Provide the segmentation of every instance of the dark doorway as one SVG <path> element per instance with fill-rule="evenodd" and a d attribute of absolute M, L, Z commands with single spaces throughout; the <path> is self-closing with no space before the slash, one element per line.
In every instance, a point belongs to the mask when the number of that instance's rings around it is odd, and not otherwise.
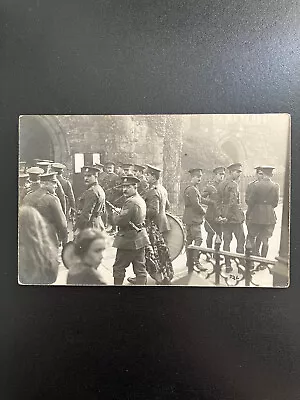
<path fill-rule="evenodd" d="M 38 119 L 34 116 L 25 116 L 20 119 L 19 133 L 20 131 L 20 148 L 19 146 L 20 160 L 22 161 L 26 161 L 28 165 L 33 165 L 33 160 L 38 158 L 41 159 L 54 160 L 54 149 L 51 137 L 41 124 L 40 124 Z"/>

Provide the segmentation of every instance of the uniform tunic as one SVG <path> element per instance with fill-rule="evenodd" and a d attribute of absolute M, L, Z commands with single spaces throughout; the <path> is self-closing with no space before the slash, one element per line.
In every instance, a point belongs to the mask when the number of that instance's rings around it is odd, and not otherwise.
<path fill-rule="evenodd" d="M 252 193 L 253 189 L 255 185 L 258 181 L 259 180 L 255 180 L 251 182 L 250 182 L 247 187 L 246 189 L 245 196 L 245 201 L 248 207 L 246 213 L 246 222 L 248 227 L 249 222 L 252 223 L 249 220 L 249 215 L 251 211 L 251 204 L 249 204 L 249 200 Z"/>
<path fill-rule="evenodd" d="M 117 248 L 117 252 L 115 262 L 113 266 L 113 275 L 115 279 L 119 279 L 121 284 L 125 276 L 125 269 L 132 263 L 134 272 L 137 278 L 136 283 L 139 284 L 145 284 L 147 274 L 145 264 L 145 246 L 149 245 L 150 243 L 144 224 L 146 215 L 146 204 L 139 194 L 136 194 L 126 199 L 126 200 L 120 214 L 116 218 L 116 223 L 119 228 L 119 230 L 114 239 L 113 246 Z M 130 221 L 142 230 L 137 232 L 129 223 Z"/>
<path fill-rule="evenodd" d="M 47 227 L 51 238 L 54 244 L 58 247 L 59 241 L 66 243 L 68 234 L 67 226 L 67 222 L 64 214 L 62 210 L 61 205 L 57 197 L 46 189 L 41 187 L 35 191 L 30 193 L 25 196 L 23 200 L 23 204 L 36 208 L 45 219 L 47 223 Z"/>
<path fill-rule="evenodd" d="M 61 204 L 62 209 L 64 214 L 66 214 L 66 200 L 65 193 L 61 184 L 59 180 L 57 180 L 57 183 L 56 194 Z"/>
<path fill-rule="evenodd" d="M 161 184 L 156 184 L 149 189 L 145 198 L 147 210 L 146 215 L 146 229 L 150 240 L 151 246 L 146 247 L 146 267 L 150 276 L 160 283 L 168 283 L 173 279 L 174 273 L 173 267 L 171 261 L 169 252 L 164 235 L 170 230 L 170 225 L 167 219 L 166 213 L 166 209 L 169 208 L 169 203 L 166 189 Z"/>
<path fill-rule="evenodd" d="M 145 199 L 146 196 L 149 189 L 149 185 L 145 177 L 143 176 L 139 177 L 140 181 L 137 188 L 140 195 L 142 197 Z"/>
<path fill-rule="evenodd" d="M 83 230 L 83 229 L 92 227 L 95 228 L 103 228 L 103 223 L 101 218 L 104 212 L 105 206 L 105 194 L 101 186 L 96 182 L 87 188 L 87 189 L 81 196 L 78 200 L 77 212 L 77 216 L 75 225 L 75 229 Z"/>
<path fill-rule="evenodd" d="M 274 209 L 277 207 L 279 199 L 279 185 L 273 182 L 270 178 L 266 177 L 254 185 L 248 200 L 248 206 L 250 209 L 248 218 L 251 223 L 248 227 L 250 240 L 252 240 L 259 235 L 261 240 L 268 239 L 272 236 L 276 222 L 276 215 Z"/>
<path fill-rule="evenodd" d="M 220 183 L 218 190 L 217 211 L 220 216 L 228 220 L 222 225 L 224 236 L 224 242 L 223 249 L 226 251 L 230 251 L 230 245 L 232 238 L 233 233 L 236 237 L 237 243 L 237 247 L 236 249 L 237 253 L 244 253 L 245 236 L 243 226 L 244 218 L 245 220 L 243 209 L 242 211 L 240 200 L 240 194 L 237 182 L 230 178 L 225 181 Z"/>
<path fill-rule="evenodd" d="M 169 207 L 169 203 L 167 190 L 160 184 L 156 184 L 149 189 L 145 197 L 145 201 L 147 206 L 147 217 L 155 222 L 159 229 L 159 231 L 163 233 L 170 230 L 170 225 L 166 215 L 166 211 Z"/>
<path fill-rule="evenodd" d="M 187 245 L 191 245 L 194 240 L 194 244 L 200 246 L 202 242 L 201 226 L 205 214 L 205 210 L 203 208 L 201 204 L 201 195 L 197 187 L 192 184 L 185 189 L 184 194 L 184 199 L 185 207 L 183 217 L 183 221 L 186 226 L 187 234 Z"/>
<path fill-rule="evenodd" d="M 217 205 L 218 199 L 218 187 L 219 185 L 216 181 L 207 185 L 204 190 L 202 194 L 202 203 L 208 205 L 205 216 L 205 220 L 204 227 L 208 234 L 207 241 L 207 246 L 212 248 L 212 243 L 213 237 L 215 233 L 221 237 L 222 233 L 221 224 L 216 221 L 218 217 Z"/>
<path fill-rule="evenodd" d="M 75 199 L 73 189 L 71 183 L 71 182 L 61 175 L 57 175 L 57 179 L 60 183 L 62 187 L 67 201 L 66 202 L 66 212 L 68 212 L 70 208 L 76 209 L 75 208 Z"/>

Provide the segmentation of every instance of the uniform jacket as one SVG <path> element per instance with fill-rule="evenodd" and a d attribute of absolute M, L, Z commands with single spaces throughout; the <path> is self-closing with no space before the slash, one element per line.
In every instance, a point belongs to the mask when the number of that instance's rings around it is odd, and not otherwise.
<path fill-rule="evenodd" d="M 75 199 L 72 186 L 69 180 L 68 180 L 64 177 L 61 175 L 57 175 L 57 179 L 60 183 L 63 189 L 67 202 L 67 206 L 72 208 L 75 209 Z"/>
<path fill-rule="evenodd" d="M 30 185 L 28 187 L 24 187 L 21 192 L 20 195 L 20 202 L 22 202 L 22 201 L 26 195 L 35 191 L 41 187 L 41 186 L 39 182 L 30 182 Z"/>
<path fill-rule="evenodd" d="M 217 211 L 218 215 L 224 218 L 227 218 L 227 223 L 243 223 L 245 219 L 243 210 L 242 209 L 240 201 L 240 194 L 237 182 L 230 178 L 222 182 L 221 182 L 218 188 Z"/>
<path fill-rule="evenodd" d="M 91 227 L 98 228 L 103 227 L 103 224 L 101 218 L 105 210 L 105 193 L 101 186 L 96 182 L 88 187 L 78 200 L 77 211 L 77 216 L 75 225 L 75 229 L 83 230 L 83 229 Z"/>
<path fill-rule="evenodd" d="M 279 199 L 279 185 L 275 183 L 269 178 L 265 178 L 257 183 L 253 186 L 248 201 L 248 206 L 250 209 L 248 219 L 249 217 L 249 222 L 256 224 L 271 225 L 276 223 L 276 215 L 274 209 L 277 207 Z"/>
<path fill-rule="evenodd" d="M 203 218 L 205 214 L 205 210 L 203 208 L 201 204 L 202 198 L 201 200 L 201 195 L 197 187 L 192 184 L 185 189 L 184 194 L 184 201 L 185 207 L 183 217 L 183 221 L 186 225 L 199 224 L 203 223 Z"/>
<path fill-rule="evenodd" d="M 113 244 L 113 246 L 119 249 L 127 249 L 136 250 L 144 247 L 150 244 L 150 242 L 144 225 L 146 214 L 146 206 L 145 202 L 139 194 L 137 194 L 128 198 L 127 198 L 123 207 L 120 214 L 116 218 L 116 223 L 119 228 L 119 230 L 115 237 Z M 138 232 L 130 226 L 129 221 L 133 222 L 136 226 L 141 227 L 141 231 Z"/>
<path fill-rule="evenodd" d="M 122 191 L 118 190 L 116 187 L 120 182 L 119 176 L 117 174 L 113 173 L 104 173 L 106 174 L 101 181 L 102 183 L 101 187 L 102 186 L 105 192 L 107 200 L 111 201 L 109 202 L 114 202 L 115 199 L 122 195 Z"/>
<path fill-rule="evenodd" d="M 248 207 L 246 213 L 246 220 L 248 223 L 249 219 L 249 215 L 251 211 L 251 204 L 249 207 L 249 200 L 255 184 L 259 181 L 257 179 L 249 183 L 246 189 L 245 196 L 245 201 Z"/>
<path fill-rule="evenodd" d="M 23 200 L 23 204 L 36 208 L 45 219 L 46 221 L 50 236 L 55 244 L 58 245 L 58 240 L 62 241 L 64 244 L 67 240 L 68 233 L 67 226 L 67 222 L 64 214 L 62 210 L 61 205 L 56 195 L 49 192 L 44 188 L 40 188 L 35 191 L 27 194 Z"/>
<path fill-rule="evenodd" d="M 218 189 L 219 184 L 215 182 L 212 182 L 205 187 L 202 194 L 202 203 L 208 205 L 205 216 L 206 221 L 215 222 L 218 215 L 216 207 L 218 198 Z"/>
<path fill-rule="evenodd" d="M 170 230 L 170 225 L 166 215 L 166 211 L 169 207 L 169 203 L 167 191 L 161 184 L 156 184 L 150 188 L 145 196 L 145 200 L 147 208 L 147 212 L 146 213 L 147 219 L 154 221 L 157 226 L 161 232 L 165 232 Z"/>
<path fill-rule="evenodd" d="M 149 188 L 149 185 L 144 176 L 140 177 L 140 183 L 138 185 L 138 192 L 142 198 L 143 196 L 144 200 L 146 196 Z"/>
<path fill-rule="evenodd" d="M 56 193 L 57 197 L 58 197 L 61 204 L 62 209 L 65 215 L 66 213 L 66 200 L 65 193 L 61 184 L 59 180 L 57 180 L 57 184 Z"/>

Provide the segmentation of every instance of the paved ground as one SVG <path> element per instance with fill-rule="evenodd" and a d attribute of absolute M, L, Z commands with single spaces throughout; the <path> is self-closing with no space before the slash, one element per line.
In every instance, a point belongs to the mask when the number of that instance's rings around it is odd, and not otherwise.
<path fill-rule="evenodd" d="M 195 272 L 191 275 L 187 275 L 186 260 L 185 254 L 181 254 L 173 263 L 175 275 L 171 285 L 198 286 L 214 286 L 214 278 L 213 276 L 206 280 L 207 272 L 202 272 L 199 274 Z M 113 285 L 112 267 L 115 257 L 116 250 L 111 246 L 113 238 L 110 237 L 107 249 L 105 250 L 103 262 L 102 263 L 98 270 L 109 285 Z M 280 242 L 282 205 L 279 205 L 276 211 L 278 219 L 274 232 L 274 234 L 270 241 L 268 259 L 274 260 L 278 254 Z M 261 286 L 272 286 L 272 277 L 267 268 L 266 270 L 258 272 L 253 279 L 253 281 Z M 58 278 L 55 284 L 60 285 L 65 285 L 66 283 L 67 271 L 61 263 L 59 270 Z M 126 277 L 124 283 L 126 285 L 128 284 L 127 279 L 129 276 L 134 277 L 131 265 L 127 270 Z M 212 269 L 211 263 L 206 263 L 206 258 L 203 258 L 202 262 L 208 269 L 209 273 Z M 231 251 L 235 252 L 236 243 L 234 238 L 231 245 Z M 149 277 L 147 284 L 149 286 L 154 286 L 155 282 Z M 225 286 L 225 281 L 221 279 L 221 284 Z M 203 232 L 204 239 L 206 236 L 204 230 Z"/>

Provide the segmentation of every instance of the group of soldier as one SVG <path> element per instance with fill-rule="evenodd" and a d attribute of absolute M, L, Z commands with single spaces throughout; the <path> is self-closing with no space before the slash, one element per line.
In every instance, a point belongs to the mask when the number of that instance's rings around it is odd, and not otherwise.
<path fill-rule="evenodd" d="M 47 222 L 51 236 L 58 249 L 60 244 L 65 245 L 68 240 L 68 221 L 72 221 L 74 237 L 81 231 L 88 228 L 106 229 L 114 238 L 113 246 L 117 248 L 116 258 L 113 267 L 114 285 L 123 285 L 126 269 L 131 263 L 136 277 L 127 279 L 134 284 L 146 285 L 148 272 L 158 283 L 170 283 L 174 274 L 167 247 L 166 233 L 171 229 L 165 214 L 169 206 L 167 190 L 160 184 L 162 170 L 150 165 L 144 166 L 136 164 L 116 164 L 112 162 L 83 166 L 81 171 L 86 188 L 76 203 L 71 183 L 63 175 L 65 165 L 47 160 L 37 160 L 28 168 L 21 162 L 19 168 L 19 197 L 20 203 L 37 209 Z M 279 186 L 272 181 L 273 167 L 265 166 L 256 167 L 256 179 L 248 185 L 245 198 L 248 208 L 245 216 L 242 208 L 238 183 L 242 170 L 242 164 L 236 163 L 226 167 L 218 167 L 212 170 L 214 177 L 201 192 L 199 186 L 203 173 L 202 168 L 193 168 L 189 170 L 191 178 L 190 184 L 184 191 L 184 209 L 183 220 L 186 230 L 186 251 L 188 272 L 205 270 L 200 261 L 200 250 L 189 249 L 189 245 L 201 246 L 203 240 L 201 228 L 203 222 L 207 234 L 206 245 L 211 248 L 215 237 L 215 243 L 223 243 L 223 250 L 229 252 L 233 234 L 237 242 L 236 252 L 244 254 L 245 246 L 251 249 L 254 255 L 266 257 L 268 252 L 268 242 L 273 233 L 276 221 L 275 208 L 278 204 L 279 196 Z M 245 218 L 248 232 L 246 239 L 243 225 Z M 231 267 L 227 259 L 226 268 L 230 273 Z"/>
<path fill-rule="evenodd" d="M 247 210 L 245 215 L 242 207 L 239 188 L 239 181 L 243 166 L 239 163 L 234 163 L 227 167 L 218 167 L 213 170 L 214 179 L 204 188 L 201 194 L 198 187 L 202 177 L 202 168 L 190 168 L 191 182 L 184 192 L 185 208 L 183 218 L 187 232 L 186 250 L 187 254 L 187 266 L 191 269 L 196 268 L 200 270 L 205 269 L 200 262 L 200 251 L 195 249 L 189 249 L 189 245 L 201 246 L 202 242 L 201 226 L 204 220 L 204 227 L 207 233 L 206 244 L 210 249 L 213 245 L 213 239 L 215 235 L 217 245 L 223 243 L 223 250 L 229 252 L 232 239 L 234 234 L 237 243 L 236 252 L 244 255 L 246 247 L 255 256 L 267 257 L 269 247 L 268 243 L 273 234 L 276 221 L 276 215 L 274 209 L 278 206 L 279 196 L 279 185 L 272 181 L 274 167 L 268 166 L 261 166 L 255 167 L 256 173 L 256 179 L 247 186 L 245 196 L 245 201 L 247 205 Z M 230 257 L 225 257 L 226 272 L 231 272 Z M 244 228 L 244 222 L 246 222 L 248 234 L 246 238 Z M 207 205 L 206 211 L 202 205 Z"/>
<path fill-rule="evenodd" d="M 113 273 L 115 286 L 123 284 L 126 268 L 132 263 L 136 278 L 129 278 L 132 284 L 146 284 L 148 272 L 158 283 L 169 283 L 173 277 L 173 269 L 163 237 L 165 231 L 170 229 L 164 210 L 168 207 L 168 198 L 166 190 L 159 182 L 162 171 L 158 168 L 150 165 L 146 167 L 136 164 L 123 164 L 117 168 L 114 163 L 108 161 L 105 165 L 99 164 L 83 166 L 81 170 L 85 187 L 84 191 L 75 202 L 74 194 L 71 183 L 63 177 L 64 165 L 46 160 L 35 160 L 35 165 L 25 169 L 23 163 L 20 163 L 19 180 L 19 193 L 20 205 L 35 207 L 46 221 L 49 229 L 50 235 L 58 250 L 60 245 L 64 246 L 68 240 L 68 219 L 73 221 L 73 234 L 74 238 L 82 231 L 89 228 L 105 230 L 114 236 L 113 246 L 117 248 L 116 258 L 113 267 Z M 145 174 L 147 168 L 147 179 Z M 147 217 L 147 228 L 145 222 Z"/>

